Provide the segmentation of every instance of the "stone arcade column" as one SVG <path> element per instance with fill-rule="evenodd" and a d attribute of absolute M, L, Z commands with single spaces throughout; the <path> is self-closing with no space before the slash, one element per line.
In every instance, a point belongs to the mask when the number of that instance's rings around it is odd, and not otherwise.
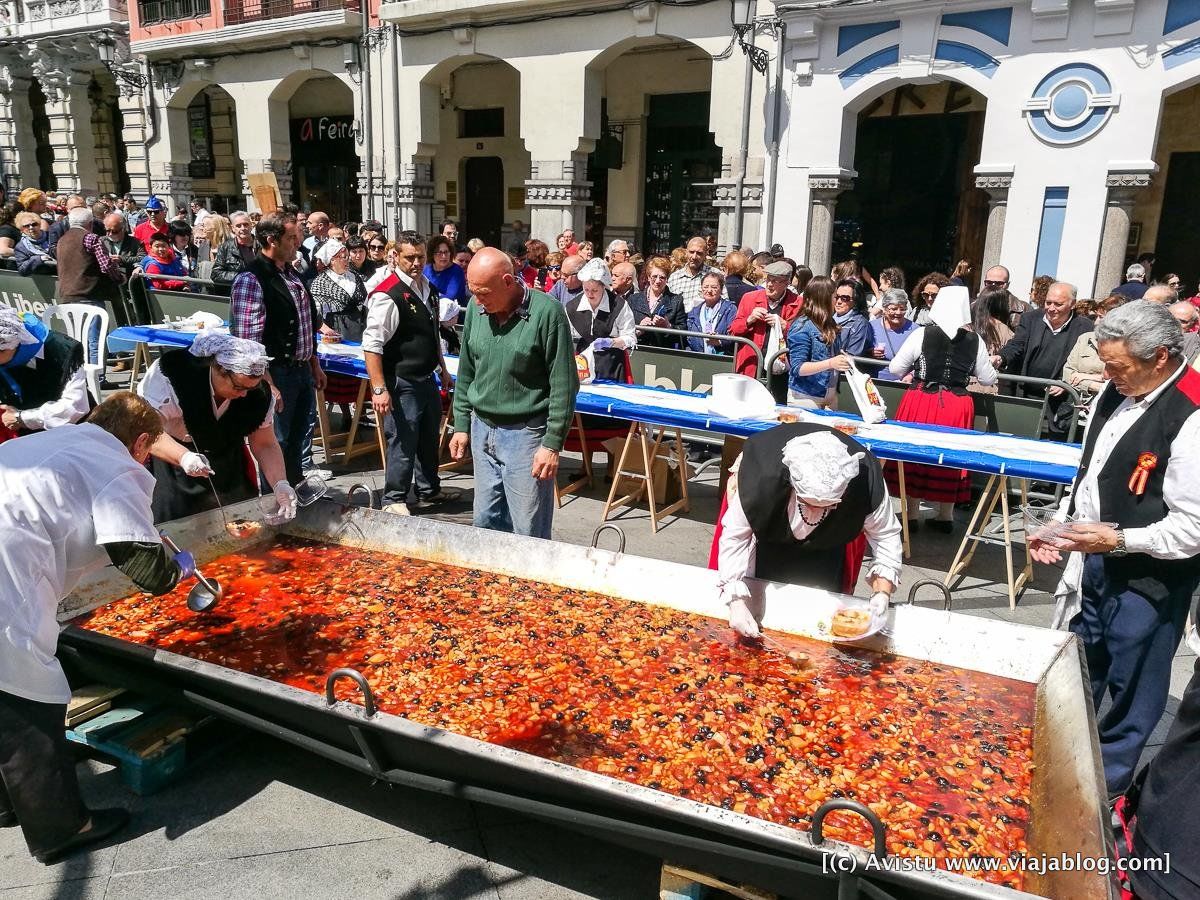
<path fill-rule="evenodd" d="M 844 191 L 852 188 L 857 173 L 849 170 L 838 169 L 829 171 L 809 170 L 810 208 L 807 263 L 815 275 L 828 275 L 831 268 L 832 244 L 837 197 Z"/>
<path fill-rule="evenodd" d="M 570 160 L 534 160 L 531 166 L 531 176 L 526 182 L 526 205 L 530 218 L 530 234 L 552 246 L 557 235 L 570 226 L 581 240 L 585 226 L 585 213 L 591 198 L 591 183 L 586 180 L 586 154 L 574 154 Z"/>
<path fill-rule="evenodd" d="M 95 142 L 91 124 L 91 107 L 88 90 L 91 80 L 90 72 L 55 72 L 42 83 L 47 98 L 46 111 L 50 124 L 49 142 L 54 152 L 53 170 L 56 177 L 59 192 L 96 192 L 98 182 Z"/>
<path fill-rule="evenodd" d="M 430 235 L 434 232 L 433 209 L 435 188 L 432 178 L 432 161 L 426 157 L 415 157 L 404 165 L 402 176 L 397 183 L 396 204 L 401 230 L 414 230 L 422 234 Z"/>
<path fill-rule="evenodd" d="M 1109 172 L 1106 181 L 1108 192 L 1107 205 L 1103 226 L 1095 286 L 1093 296 L 1104 297 L 1121 283 L 1134 204 L 1138 191 L 1149 186 L 1152 173 L 1148 171 L 1114 170 Z"/>
<path fill-rule="evenodd" d="M 146 197 L 151 191 L 151 175 L 146 140 L 149 122 L 141 91 L 123 92 L 118 100 L 122 119 L 122 130 L 118 137 L 124 143 L 126 154 L 126 169 L 129 179 L 131 192 L 138 198 Z"/>
<path fill-rule="evenodd" d="M 737 249 L 738 225 L 736 220 L 737 170 L 739 161 L 736 157 L 726 156 L 723 161 L 722 177 L 716 180 L 713 205 L 718 211 L 719 218 L 718 233 L 718 256 Z M 765 158 L 752 156 L 747 159 L 747 172 L 742 185 L 742 214 L 741 245 L 755 246 L 759 235 L 763 212 L 764 172 Z"/>
<path fill-rule="evenodd" d="M 17 76 L 9 67 L 0 67 L 0 180 L 10 196 L 14 197 L 25 185 L 22 171 L 29 171 L 36 167 L 36 151 L 32 144 L 31 114 L 28 103 L 29 78 Z M 38 180 L 34 177 L 27 180 L 31 186 Z"/>
<path fill-rule="evenodd" d="M 981 275 L 994 266 L 1002 264 L 1002 252 L 1009 191 L 1012 183 L 1013 168 L 986 170 L 978 167 L 975 171 L 975 186 L 987 192 L 989 196 L 989 206 L 984 249 L 979 271 Z"/>

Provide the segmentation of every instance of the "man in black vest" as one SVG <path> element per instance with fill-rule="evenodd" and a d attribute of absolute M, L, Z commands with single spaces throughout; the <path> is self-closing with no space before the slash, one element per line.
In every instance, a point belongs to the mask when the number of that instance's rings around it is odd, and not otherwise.
<path fill-rule="evenodd" d="M 442 407 L 439 385 L 432 376 L 436 370 L 441 386 L 449 388 L 450 376 L 443 360 L 439 336 L 439 314 L 440 298 L 423 273 L 426 253 L 424 239 L 414 231 L 403 231 L 396 240 L 397 271 L 378 285 L 368 300 L 367 321 L 362 340 L 366 366 L 372 389 L 372 404 L 388 439 L 384 503 L 398 513 L 408 512 L 408 498 L 416 468 L 417 508 L 425 508 L 443 500 L 439 476 L 439 429 Z"/>
<path fill-rule="evenodd" d="M 283 453 L 288 480 L 293 486 L 302 480 L 302 452 L 311 428 L 311 419 L 316 406 L 314 390 L 324 390 L 326 379 L 315 351 L 316 332 L 322 323 L 314 302 L 290 264 L 296 255 L 299 237 L 295 219 L 276 212 L 261 218 L 255 231 L 261 250 L 260 254 L 233 282 L 230 316 L 231 331 L 235 336 L 262 343 L 272 360 L 266 378 L 275 401 L 275 432 Z"/>
<path fill-rule="evenodd" d="M 859 561 L 861 553 L 851 562 L 848 551 L 864 533 L 875 559 L 867 575 L 874 615 L 883 616 L 899 578 L 903 554 L 900 528 L 877 460 L 857 442 L 827 426 L 798 423 L 780 424 L 747 439 L 726 497 L 727 506 L 714 537 L 722 598 L 729 606 L 731 627 L 746 638 L 759 638 L 763 614 L 762 597 L 752 595 L 744 580 L 748 577 L 807 586 L 847 594 L 854 586 L 846 567 Z"/>
<path fill-rule="evenodd" d="M 1200 443 L 1200 375 L 1181 360 L 1182 333 L 1166 306 L 1137 300 L 1110 312 L 1096 328 L 1098 352 L 1110 381 L 1095 402 L 1085 436 L 1083 455 L 1073 489 L 1060 510 L 1060 521 L 1075 515 L 1077 522 L 1050 543 L 1031 534 L 1030 552 L 1038 562 L 1056 563 L 1062 550 L 1073 551 L 1057 591 L 1056 627 L 1069 627 L 1084 643 L 1096 710 L 1107 694 L 1113 702 L 1098 723 L 1108 794 L 1117 795 L 1128 787 L 1141 754 L 1167 703 L 1173 656 L 1183 633 L 1190 600 L 1200 578 L 1200 478 L 1196 474 L 1195 449 Z"/>
<path fill-rule="evenodd" d="M 993 364 L 1012 374 L 1054 380 L 1062 380 L 1064 365 L 1080 334 L 1091 331 L 1093 327 L 1091 320 L 1073 313 L 1078 291 L 1072 284 L 1057 282 L 1049 287 L 1043 309 L 1032 308 L 1023 315 L 1013 337 L 992 360 Z M 1047 389 L 1034 385 L 1021 388 L 1025 396 L 1040 397 L 1044 394 L 1048 397 L 1046 436 L 1053 440 L 1066 440 L 1071 412 L 1070 399 L 1063 388 L 1055 386 Z"/>

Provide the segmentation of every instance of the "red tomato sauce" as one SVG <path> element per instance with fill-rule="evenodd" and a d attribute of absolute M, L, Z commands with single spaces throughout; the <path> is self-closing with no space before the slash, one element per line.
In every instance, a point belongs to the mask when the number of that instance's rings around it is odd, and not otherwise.
<path fill-rule="evenodd" d="M 226 588 L 223 602 L 209 614 L 192 614 L 184 603 L 189 583 L 158 599 L 140 594 L 109 604 L 76 621 L 80 627 L 321 693 L 328 673 L 338 667 L 356 668 L 366 677 L 383 712 L 799 829 L 808 829 L 814 810 L 827 799 L 846 796 L 869 805 L 886 824 L 888 853 L 904 856 L 1007 858 L 1027 852 L 1035 685 L 943 665 L 771 633 L 780 646 L 809 654 L 812 666 L 803 671 L 782 653 L 739 642 L 724 621 L 593 593 L 415 559 L 287 538 L 271 546 L 220 558 L 204 568 Z M 827 817 L 825 832 L 833 838 L 869 846 L 870 830 L 859 816 L 838 812 Z M 979 876 L 1019 889 L 1022 874 L 1006 870 Z"/>

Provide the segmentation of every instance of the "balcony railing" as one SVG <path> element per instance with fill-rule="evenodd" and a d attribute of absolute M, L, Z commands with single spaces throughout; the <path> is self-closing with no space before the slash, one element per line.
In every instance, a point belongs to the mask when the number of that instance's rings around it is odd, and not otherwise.
<path fill-rule="evenodd" d="M 334 10 L 359 11 L 361 6 L 361 0 L 224 0 L 224 20 L 226 25 L 232 25 L 284 18 L 308 13 Z"/>
<path fill-rule="evenodd" d="M 211 0 L 138 0 L 138 18 L 141 25 L 151 25 L 174 21 L 207 17 L 211 12 Z"/>

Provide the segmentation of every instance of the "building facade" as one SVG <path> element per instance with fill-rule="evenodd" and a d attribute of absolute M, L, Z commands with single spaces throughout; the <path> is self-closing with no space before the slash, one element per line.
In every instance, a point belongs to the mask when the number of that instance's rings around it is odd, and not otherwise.
<path fill-rule="evenodd" d="M 9 195 L 29 186 L 68 192 L 149 192 L 147 145 L 149 123 L 144 67 L 131 57 L 128 40 L 128 15 L 125 0 L 4 0 L 0 5 L 0 178 Z"/>

